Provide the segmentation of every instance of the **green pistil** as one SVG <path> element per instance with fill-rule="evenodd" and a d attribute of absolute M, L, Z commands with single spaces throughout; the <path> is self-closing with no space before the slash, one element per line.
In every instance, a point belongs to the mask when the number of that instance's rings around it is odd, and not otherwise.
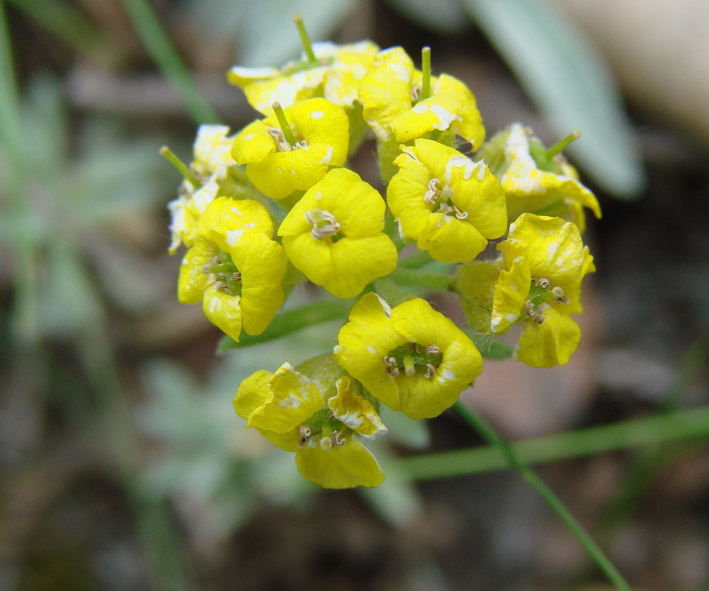
<path fill-rule="evenodd" d="M 186 165 L 172 152 L 168 146 L 163 146 L 160 150 L 160 154 L 174 166 L 182 175 L 186 180 L 192 184 L 195 190 L 200 188 L 201 184 L 196 177 Z"/>
<path fill-rule="evenodd" d="M 427 46 L 422 48 L 422 82 L 421 101 L 430 98 L 431 92 L 431 48 Z"/>
<path fill-rule="evenodd" d="M 532 284 L 530 288 L 529 294 L 527 299 L 531 301 L 534 306 L 537 306 L 548 301 L 548 300 L 553 299 L 554 296 L 550 288 L 543 288 L 537 285 Z"/>
<path fill-rule="evenodd" d="M 277 118 L 283 134 L 284 138 L 291 146 L 295 146 L 296 141 L 291 128 L 287 120 L 284 112 L 279 102 L 274 102 L 272 107 Z"/>
<path fill-rule="evenodd" d="M 577 139 L 581 137 L 581 130 L 575 130 L 552 146 L 546 149 L 545 154 L 547 159 L 551 159 L 557 154 L 561 153 L 570 144 Z"/>
<path fill-rule="evenodd" d="M 304 50 L 310 62 L 317 62 L 317 59 L 314 53 L 311 42 L 308 35 L 306 30 L 301 16 L 298 14 L 294 16 L 294 21 L 298 30 Z"/>

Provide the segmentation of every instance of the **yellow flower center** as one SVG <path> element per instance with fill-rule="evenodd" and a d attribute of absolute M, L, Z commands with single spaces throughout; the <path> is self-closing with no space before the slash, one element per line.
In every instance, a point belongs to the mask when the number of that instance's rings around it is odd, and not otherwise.
<path fill-rule="evenodd" d="M 414 342 L 410 342 L 391 351 L 383 357 L 383 361 L 387 368 L 387 373 L 393 377 L 397 377 L 403 371 L 407 376 L 422 375 L 428 379 L 433 377 L 442 360 L 442 355 L 439 347 L 435 344 L 424 346 L 418 344 Z"/>

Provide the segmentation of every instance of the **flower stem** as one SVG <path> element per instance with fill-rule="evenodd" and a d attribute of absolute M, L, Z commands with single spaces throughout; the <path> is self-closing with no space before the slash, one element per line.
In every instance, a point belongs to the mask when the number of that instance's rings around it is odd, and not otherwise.
<path fill-rule="evenodd" d="M 308 58 L 309 62 L 316 62 L 317 60 L 313 50 L 311 42 L 304 25 L 302 18 L 298 13 L 293 18 L 299 33 L 303 47 Z"/>
<path fill-rule="evenodd" d="M 546 158 L 550 160 L 556 155 L 560 153 L 574 141 L 581 137 L 581 130 L 575 130 L 568 135 L 560 140 L 555 144 L 546 149 L 545 154 Z"/>
<path fill-rule="evenodd" d="M 163 146 L 160 150 L 160 155 L 170 162 L 183 176 L 186 180 L 192 184 L 195 190 L 200 189 L 201 184 L 196 177 L 191 171 L 171 150 L 168 146 Z"/>
<path fill-rule="evenodd" d="M 564 505 L 561 501 L 540 477 L 527 466 L 504 439 L 479 415 L 460 402 L 456 402 L 453 408 L 457 413 L 489 443 L 498 448 L 509 465 L 519 473 L 535 490 L 580 542 L 599 567 L 619 591 L 632 591 L 630 587 L 621 574 Z"/>
<path fill-rule="evenodd" d="M 421 101 L 430 98 L 431 90 L 430 80 L 431 78 L 431 48 L 427 46 L 422 48 L 422 84 Z"/>
<path fill-rule="evenodd" d="M 295 146 L 296 141 L 291 128 L 286 118 L 284 111 L 279 102 L 274 102 L 272 107 L 277 118 L 285 139 L 291 146 Z"/>

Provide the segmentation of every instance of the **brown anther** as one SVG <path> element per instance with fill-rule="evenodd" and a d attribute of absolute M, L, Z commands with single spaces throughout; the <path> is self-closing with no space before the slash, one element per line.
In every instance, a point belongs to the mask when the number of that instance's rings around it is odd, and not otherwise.
<path fill-rule="evenodd" d="M 564 296 L 564 297 L 555 298 L 554 301 L 557 303 L 565 304 L 569 304 L 570 302 L 569 298 L 568 298 Z"/>
<path fill-rule="evenodd" d="M 440 353 L 440 349 L 437 345 L 433 344 L 426 347 L 426 353 L 431 355 L 435 355 Z"/>
<path fill-rule="evenodd" d="M 430 379 L 435 375 L 436 370 L 435 366 L 431 364 L 427 364 L 426 367 L 426 371 L 424 375 L 425 378 Z"/>
<path fill-rule="evenodd" d="M 218 256 L 220 255 L 215 255 L 212 259 L 211 261 L 213 265 L 220 265 L 222 262 L 220 257 Z"/>
<path fill-rule="evenodd" d="M 534 305 L 530 300 L 526 300 L 524 305 L 525 311 L 529 317 L 535 317 L 537 314 L 535 310 L 534 309 Z"/>
<path fill-rule="evenodd" d="M 548 289 L 550 286 L 550 280 L 546 278 L 539 278 L 538 281 L 538 286 L 542 288 L 543 289 Z"/>
<path fill-rule="evenodd" d="M 395 358 L 390 356 L 385 356 L 383 357 L 383 361 L 389 368 L 394 367 L 398 364 Z"/>
<path fill-rule="evenodd" d="M 216 290 L 221 291 L 228 291 L 228 287 L 226 283 L 222 281 L 218 281 L 213 284 L 213 285 Z"/>
<path fill-rule="evenodd" d="M 398 367 L 391 367 L 387 369 L 387 373 L 393 377 L 397 377 L 399 375 L 399 371 Z"/>
<path fill-rule="evenodd" d="M 417 344 L 413 341 L 409 342 L 409 347 L 413 352 L 418 353 L 418 348 Z"/>
<path fill-rule="evenodd" d="M 533 317 L 534 322 L 541 325 L 543 323 L 545 319 L 543 315 L 539 314 L 534 316 Z"/>
<path fill-rule="evenodd" d="M 337 431 L 333 431 L 332 436 L 332 441 L 333 445 L 338 446 L 344 445 L 346 441 L 346 440 L 342 435 L 341 433 Z"/>
<path fill-rule="evenodd" d="M 208 274 L 211 272 L 212 266 L 211 264 L 206 264 L 202 266 L 201 270 L 203 274 Z"/>
<path fill-rule="evenodd" d="M 231 278 L 230 276 L 231 281 L 240 282 L 242 278 L 242 277 L 241 273 L 237 271 L 237 272 L 232 273 Z"/>
<path fill-rule="evenodd" d="M 411 86 L 410 96 L 413 102 L 417 102 L 420 98 L 422 92 L 422 88 L 419 86 L 413 86 L 412 88 Z"/>
<path fill-rule="evenodd" d="M 227 277 L 227 274 L 222 272 L 218 273 L 216 273 L 215 277 L 220 280 L 222 281 L 226 281 Z"/>

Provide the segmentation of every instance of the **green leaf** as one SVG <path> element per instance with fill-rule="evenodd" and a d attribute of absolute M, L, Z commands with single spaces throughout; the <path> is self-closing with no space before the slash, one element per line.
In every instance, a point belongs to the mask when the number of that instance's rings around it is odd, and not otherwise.
<path fill-rule="evenodd" d="M 463 329 L 463 330 L 473 341 L 483 358 L 487 359 L 496 360 L 506 359 L 512 356 L 513 352 L 513 348 L 506 344 L 488 335 L 479 334 L 472 331 Z"/>
<path fill-rule="evenodd" d="M 542 0 L 464 0 L 465 6 L 515 73 L 531 97 L 543 112 L 554 131 L 561 137 L 576 129 L 583 131 L 582 139 L 574 143 L 569 150 L 599 186 L 618 197 L 629 198 L 637 195 L 645 182 L 637 150 L 633 143 L 630 129 L 620 105 L 620 100 L 611 75 L 595 48 L 580 31 Z"/>
<path fill-rule="evenodd" d="M 284 311 L 276 316 L 264 333 L 254 336 L 243 333 L 239 343 L 225 335 L 220 341 L 217 348 L 217 353 L 223 353 L 233 349 L 241 348 L 277 339 L 298 331 L 312 325 L 334 320 L 340 317 L 346 318 L 352 303 L 347 300 L 334 300 L 332 301 L 323 301 L 305 305 L 295 309 Z"/>

